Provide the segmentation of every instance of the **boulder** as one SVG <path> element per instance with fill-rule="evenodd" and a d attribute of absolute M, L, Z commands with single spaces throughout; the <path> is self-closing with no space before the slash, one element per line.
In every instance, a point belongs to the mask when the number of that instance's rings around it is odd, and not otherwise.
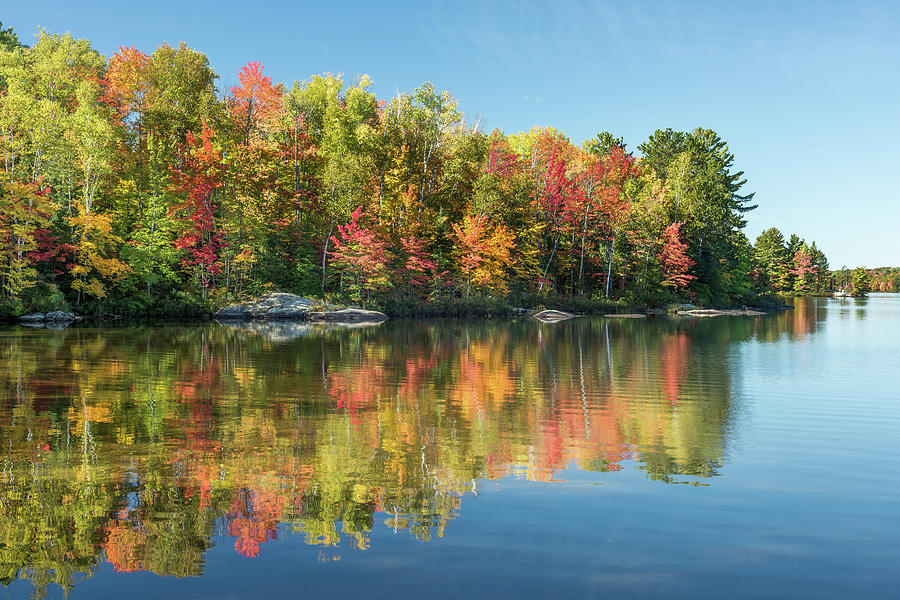
<path fill-rule="evenodd" d="M 16 318 L 20 324 L 31 327 L 45 327 L 53 329 L 62 329 L 66 327 L 71 323 L 75 321 L 81 320 L 81 318 L 70 312 L 58 311 L 53 311 L 46 313 L 32 313 Z"/>
<path fill-rule="evenodd" d="M 637 313 L 613 313 L 604 315 L 605 317 L 610 318 L 635 319 L 647 318 L 647 314 Z"/>
<path fill-rule="evenodd" d="M 386 314 L 376 311 L 353 308 L 347 308 L 334 311 L 324 311 L 308 312 L 305 317 L 307 321 L 350 324 L 365 323 L 380 323 L 385 321 L 389 318 Z"/>
<path fill-rule="evenodd" d="M 573 314 L 562 311 L 554 310 L 545 310 L 532 315 L 534 318 L 545 323 L 553 323 L 573 318 L 577 316 Z"/>
<path fill-rule="evenodd" d="M 52 311 L 45 314 L 45 321 L 50 322 L 60 323 L 76 321 L 78 318 L 74 313 L 61 311 Z"/>
<path fill-rule="evenodd" d="M 288 293 L 270 293 L 249 302 L 234 304 L 221 309 L 214 314 L 217 319 L 248 320 L 282 320 L 303 319 L 309 311 L 312 300 Z"/>
<path fill-rule="evenodd" d="M 249 321 L 260 320 L 273 321 L 302 320 L 314 322 L 339 323 L 381 323 L 389 318 L 381 312 L 350 308 L 339 310 L 332 310 L 326 305 L 324 310 L 311 311 L 314 300 L 286 293 L 269 293 L 255 300 L 231 305 L 221 309 L 215 313 L 215 319 L 223 321 Z M 320 307 L 322 302 L 315 301 Z"/>

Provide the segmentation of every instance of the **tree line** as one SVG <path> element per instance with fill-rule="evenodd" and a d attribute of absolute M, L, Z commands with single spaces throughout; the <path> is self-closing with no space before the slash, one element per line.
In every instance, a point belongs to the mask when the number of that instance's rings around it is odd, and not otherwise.
<path fill-rule="evenodd" d="M 834 288 L 848 291 L 858 295 L 865 295 L 869 292 L 891 292 L 896 293 L 900 292 L 900 267 L 882 267 L 870 269 L 861 266 L 851 270 L 845 266 L 831 272 Z"/>
<path fill-rule="evenodd" d="M 367 75 L 346 83 L 340 75 L 322 74 L 289 86 L 272 81 L 255 61 L 238 73 L 238 84 L 221 91 L 207 57 L 186 45 L 162 45 L 150 54 L 124 46 L 107 60 L 84 39 L 41 31 L 32 47 L 23 46 L 11 29 L 0 30 L 0 149 L 4 169 L 0 186 L 0 301 L 6 314 L 71 306 L 83 312 L 170 313 L 208 309 L 271 289 L 383 306 L 406 306 L 489 298 L 521 302 L 561 297 L 645 305 L 687 300 L 706 305 L 748 304 L 769 293 L 818 293 L 824 290 L 827 261 L 816 245 L 769 230 L 752 246 L 743 231 L 753 198 L 726 142 L 713 130 L 658 130 L 631 153 L 623 140 L 604 130 L 578 147 L 562 132 L 546 126 L 510 135 L 467 122 L 455 98 L 429 83 L 387 99 L 377 99 Z"/>

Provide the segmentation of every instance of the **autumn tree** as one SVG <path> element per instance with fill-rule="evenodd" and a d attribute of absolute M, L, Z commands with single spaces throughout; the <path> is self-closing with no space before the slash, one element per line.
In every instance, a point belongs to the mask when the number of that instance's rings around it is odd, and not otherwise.
<path fill-rule="evenodd" d="M 34 267 L 35 254 L 39 249 L 40 233 L 50 225 L 49 219 L 56 210 L 56 206 L 50 198 L 49 190 L 41 188 L 38 183 L 9 182 L 4 181 L 0 183 L 0 299 L 16 304 L 20 293 L 25 289 L 33 285 L 38 274 Z"/>
<path fill-rule="evenodd" d="M 229 279 L 233 284 L 235 293 L 239 295 L 252 270 L 265 255 L 270 234 L 277 230 L 273 225 L 290 218 L 290 214 L 295 208 L 296 198 L 289 180 L 287 158 L 278 136 L 284 126 L 284 102 L 282 86 L 273 84 L 271 78 L 263 75 L 262 65 L 257 61 L 244 66 L 239 73 L 240 85 L 232 87 L 226 100 L 234 131 L 234 137 L 227 160 L 226 181 L 222 206 L 224 212 L 223 229 L 226 233 L 228 247 L 223 258 L 227 285 Z"/>
<path fill-rule="evenodd" d="M 241 85 L 231 87 L 231 94 L 227 101 L 230 115 L 242 133 L 242 141 L 247 144 L 252 134 L 261 135 L 271 132 L 271 127 L 279 121 L 283 114 L 284 102 L 282 86 L 273 84 L 271 78 L 262 74 L 263 68 L 259 61 L 254 61 L 241 68 L 238 77 Z"/>
<path fill-rule="evenodd" d="M 102 90 L 95 82 L 84 82 L 77 91 L 78 106 L 72 116 L 72 131 L 78 137 L 75 145 L 77 160 L 77 172 L 80 185 L 76 205 L 76 214 L 68 219 L 73 231 L 72 241 L 76 249 L 76 264 L 71 272 L 74 278 L 72 288 L 78 292 L 80 302 L 84 293 L 99 299 L 107 295 L 104 280 L 119 278 L 130 270 L 127 265 L 121 262 L 115 255 L 121 240 L 112 230 L 112 215 L 97 211 L 96 200 L 100 186 L 111 173 L 113 158 L 111 148 L 115 134 L 108 111 L 97 101 Z"/>
<path fill-rule="evenodd" d="M 184 195 L 184 199 L 173 206 L 173 214 L 181 218 L 181 235 L 175 242 L 175 247 L 187 251 L 182 260 L 182 266 L 196 268 L 202 297 L 205 300 L 216 275 L 222 271 L 219 256 L 224 245 L 222 233 L 216 221 L 213 192 L 220 187 L 222 171 L 221 152 L 213 146 L 214 133 L 205 124 L 199 137 L 188 131 L 185 144 L 180 147 L 181 164 L 172 170 L 173 191 Z"/>
<path fill-rule="evenodd" d="M 79 303 L 85 294 L 98 299 L 106 296 L 108 282 L 119 279 L 131 270 L 128 266 L 117 258 L 111 252 L 123 241 L 113 233 L 110 215 L 96 212 L 88 212 L 84 205 L 79 205 L 77 215 L 68 219 L 76 232 L 73 241 L 76 261 L 70 273 L 73 277 L 72 288 L 77 291 Z"/>
<path fill-rule="evenodd" d="M 816 275 L 817 269 L 813 263 L 811 253 L 806 245 L 802 244 L 794 254 L 792 262 L 792 268 L 788 270 L 794 278 L 794 282 L 793 291 L 798 294 L 808 294 L 811 290 L 812 281 Z"/>
<path fill-rule="evenodd" d="M 401 287 L 400 292 L 410 297 L 417 296 L 425 296 L 429 286 L 440 282 L 437 263 L 433 260 L 428 250 L 428 242 L 419 233 L 417 228 L 412 228 L 405 237 L 400 237 L 400 245 L 398 256 L 402 262 L 398 265 L 399 277 Z"/>
<path fill-rule="evenodd" d="M 390 274 L 388 267 L 391 256 L 384 241 L 375 230 L 360 223 L 366 217 L 361 206 L 352 212 L 350 223 L 338 226 L 338 234 L 330 239 L 334 246 L 331 255 L 332 264 L 342 273 L 342 279 L 351 297 L 358 299 L 365 295 L 387 289 L 390 282 Z M 415 268 L 419 269 L 425 266 L 421 261 Z"/>
<path fill-rule="evenodd" d="M 510 252 L 514 245 L 514 234 L 499 224 L 493 225 L 487 217 L 467 216 L 459 223 L 453 225 L 454 236 L 458 244 L 458 254 L 459 268 L 465 280 L 465 298 L 469 297 L 473 288 L 493 293 L 505 293 L 507 289 L 507 269 L 512 261 Z"/>
<path fill-rule="evenodd" d="M 680 238 L 680 232 L 681 224 L 676 222 L 671 224 L 665 229 L 662 242 L 662 248 L 658 256 L 663 268 L 664 278 L 661 285 L 671 287 L 676 290 L 686 287 L 696 277 L 688 272 L 695 263 L 687 254 L 687 245 Z"/>

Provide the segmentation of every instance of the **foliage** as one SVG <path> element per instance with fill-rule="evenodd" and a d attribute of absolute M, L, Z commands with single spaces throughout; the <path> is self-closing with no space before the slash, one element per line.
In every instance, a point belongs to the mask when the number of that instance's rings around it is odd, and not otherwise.
<path fill-rule="evenodd" d="M 494 225 L 484 216 L 470 216 L 464 218 L 463 222 L 452 226 L 458 246 L 460 271 L 465 281 L 465 297 L 470 297 L 473 287 L 477 290 L 502 294 L 506 291 L 507 281 L 506 269 L 511 263 L 510 251 L 514 244 L 513 235 L 502 225 Z"/>
<path fill-rule="evenodd" d="M 864 297 L 871 291 L 870 276 L 868 270 L 864 267 L 858 267 L 853 271 L 852 288 L 853 297 Z"/>
<path fill-rule="evenodd" d="M 377 292 L 388 287 L 390 282 L 388 264 L 391 258 L 384 242 L 374 230 L 360 225 L 359 220 L 365 216 L 361 206 L 351 213 L 351 223 L 338 226 L 338 236 L 332 236 L 331 240 L 334 246 L 331 256 L 332 262 L 347 280 L 343 282 L 352 298 L 359 299 L 363 293 Z"/>
<path fill-rule="evenodd" d="M 197 267 L 201 291 L 205 300 L 212 278 L 221 271 L 219 255 L 224 245 L 223 236 L 216 223 L 213 193 L 221 184 L 221 153 L 212 146 L 213 132 L 205 123 L 199 138 L 188 130 L 185 143 L 180 149 L 180 164 L 172 169 L 173 192 L 185 194 L 184 200 L 173 207 L 172 214 L 179 216 L 182 225 L 181 234 L 174 242 L 175 248 L 189 251 L 181 260 L 183 267 Z"/>
<path fill-rule="evenodd" d="M 680 223 L 671 223 L 665 230 L 662 248 L 658 257 L 663 267 L 664 277 L 662 285 L 671 286 L 676 289 L 685 287 L 696 277 L 688 273 L 689 269 L 696 263 L 686 255 L 687 245 L 680 238 Z"/>
<path fill-rule="evenodd" d="M 10 182 L 0 182 L 0 299 L 16 305 L 23 290 L 35 285 L 37 278 L 37 272 L 33 265 L 50 257 L 41 251 L 41 236 L 49 225 L 51 216 L 56 210 L 49 196 L 49 190 L 42 189 L 38 183 Z"/>
<path fill-rule="evenodd" d="M 0 31 L 0 148 L 4 181 L 13 186 L 38 185 L 42 194 L 27 208 L 26 192 L 5 193 L 0 219 L 3 229 L 3 302 L 26 311 L 21 294 L 36 285 L 52 285 L 81 310 L 126 313 L 185 304 L 178 298 L 193 297 L 199 306 L 217 305 L 269 289 L 333 296 L 342 301 L 405 305 L 488 297 L 507 305 L 511 295 L 550 294 L 557 305 L 573 298 L 651 305 L 686 299 L 713 304 L 735 304 L 765 293 L 824 293 L 831 284 L 824 253 L 796 235 L 785 241 L 775 228 L 765 231 L 752 247 L 742 231 L 753 198 L 726 142 L 713 130 L 658 130 L 632 154 L 622 138 L 604 130 L 578 147 L 559 130 L 538 127 L 510 135 L 467 125 L 456 99 L 430 83 L 379 101 L 367 75 L 347 83 L 340 75 L 324 74 L 286 86 L 272 80 L 255 60 L 238 71 L 236 84 L 221 94 L 206 56 L 183 43 L 147 51 L 123 45 L 107 60 L 85 40 L 41 31 L 33 48 L 22 46 L 10 29 Z"/>
<path fill-rule="evenodd" d="M 19 40 L 17 34 L 14 32 L 12 27 L 3 28 L 2 20 L 0 22 L 0 50 L 10 51 L 23 46 Z"/>

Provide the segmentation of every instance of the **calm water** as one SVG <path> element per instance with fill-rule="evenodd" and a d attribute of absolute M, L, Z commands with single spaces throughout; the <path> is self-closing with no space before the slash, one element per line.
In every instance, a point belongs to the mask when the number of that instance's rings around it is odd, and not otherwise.
<path fill-rule="evenodd" d="M 302 325 L 236 327 L 219 325 L 0 331 L 0 595 L 16 598 L 234 598 L 311 597 L 420 598 L 765 598 L 886 597 L 896 592 L 900 549 L 900 295 L 864 300 L 800 300 L 795 311 L 755 318 L 621 320 L 590 318 L 544 326 L 532 320 L 400 322 L 358 329 L 308 328 Z"/>

